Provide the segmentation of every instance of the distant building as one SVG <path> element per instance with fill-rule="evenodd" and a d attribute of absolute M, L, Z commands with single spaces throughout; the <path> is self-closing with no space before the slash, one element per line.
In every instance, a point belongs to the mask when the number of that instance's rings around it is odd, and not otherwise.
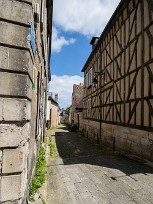
<path fill-rule="evenodd" d="M 47 108 L 47 128 L 50 128 L 55 127 L 60 123 L 59 116 L 59 109 L 58 98 L 58 94 L 55 94 L 55 96 L 53 99 L 52 95 L 52 93 L 49 97 L 48 95 Z"/>
<path fill-rule="evenodd" d="M 80 130 L 82 127 L 82 122 L 83 106 L 83 90 L 84 86 L 82 84 L 78 85 L 74 84 L 73 86 L 72 101 L 72 106 L 71 119 L 71 123 L 77 125 L 77 126 Z"/>
<path fill-rule="evenodd" d="M 69 109 L 69 124 L 72 124 L 72 104 Z"/>
<path fill-rule="evenodd" d="M 65 124 L 68 123 L 69 123 L 69 113 L 65 111 L 67 110 L 63 108 L 62 107 L 60 114 L 60 119 L 61 123 L 64 123 L 62 124 L 66 123 Z"/>

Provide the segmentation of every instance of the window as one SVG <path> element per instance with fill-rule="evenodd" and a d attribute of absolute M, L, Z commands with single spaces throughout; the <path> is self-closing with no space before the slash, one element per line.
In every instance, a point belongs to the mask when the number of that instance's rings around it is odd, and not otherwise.
<path fill-rule="evenodd" d="M 92 86 L 92 67 L 86 75 L 86 87 Z"/>
<path fill-rule="evenodd" d="M 87 101 L 87 117 L 91 117 L 91 99 L 90 97 Z"/>

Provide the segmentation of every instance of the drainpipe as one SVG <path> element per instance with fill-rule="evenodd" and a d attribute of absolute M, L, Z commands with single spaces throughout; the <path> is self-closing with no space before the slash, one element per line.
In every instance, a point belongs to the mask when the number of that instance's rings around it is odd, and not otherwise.
<path fill-rule="evenodd" d="M 43 143 L 45 139 L 45 132 L 46 128 L 47 116 L 46 118 L 47 114 L 47 107 L 48 93 L 47 94 L 48 90 L 48 76 L 49 78 L 48 73 L 48 68 L 49 70 L 48 63 L 48 40 L 47 38 L 47 43 L 46 47 L 47 47 L 45 55 L 46 61 L 45 65 L 46 73 L 46 79 L 45 84 L 46 82 L 45 93 L 45 103 L 44 118 L 44 130 Z"/>

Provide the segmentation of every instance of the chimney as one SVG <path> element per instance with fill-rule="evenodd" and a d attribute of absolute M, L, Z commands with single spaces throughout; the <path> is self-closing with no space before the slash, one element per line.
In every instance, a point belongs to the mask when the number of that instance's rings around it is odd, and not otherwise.
<path fill-rule="evenodd" d="M 55 100 L 58 104 L 58 94 L 55 94 Z"/>
<path fill-rule="evenodd" d="M 92 45 L 92 51 L 94 49 L 99 39 L 99 37 L 92 37 L 91 42 L 90 40 L 90 44 Z"/>
<path fill-rule="evenodd" d="M 53 93 L 52 92 L 48 92 L 48 96 L 50 96 L 52 98 Z"/>

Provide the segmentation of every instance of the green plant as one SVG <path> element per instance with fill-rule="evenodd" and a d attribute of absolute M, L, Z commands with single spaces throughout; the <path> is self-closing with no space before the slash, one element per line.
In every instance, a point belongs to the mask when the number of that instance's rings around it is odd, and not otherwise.
<path fill-rule="evenodd" d="M 54 143 L 53 145 L 51 142 L 50 147 L 50 156 L 53 157 L 54 153 L 56 147 Z"/>
<path fill-rule="evenodd" d="M 46 165 L 45 154 L 45 150 L 42 146 L 39 151 L 36 163 L 35 174 L 30 186 L 29 191 L 29 200 L 32 201 L 33 201 L 33 197 L 34 195 L 37 191 L 42 185 L 45 181 L 46 177 L 46 168 L 45 170 Z"/>
<path fill-rule="evenodd" d="M 67 126 L 68 130 L 71 130 L 71 124 L 67 123 L 66 124 L 66 128 Z"/>
<path fill-rule="evenodd" d="M 77 125 L 73 124 L 72 123 L 70 131 L 73 132 L 77 131 L 78 129 Z"/>
<path fill-rule="evenodd" d="M 66 106 L 65 112 L 68 116 L 69 115 L 71 106 L 67 107 Z"/>
<path fill-rule="evenodd" d="M 50 150 L 50 157 L 53 158 L 58 157 L 59 156 L 58 151 L 56 146 L 55 137 L 50 137 L 49 139 L 49 143 L 48 143 Z"/>
<path fill-rule="evenodd" d="M 71 132 L 76 132 L 78 129 L 77 125 L 73 124 L 66 123 L 66 125 L 67 129 Z"/>

